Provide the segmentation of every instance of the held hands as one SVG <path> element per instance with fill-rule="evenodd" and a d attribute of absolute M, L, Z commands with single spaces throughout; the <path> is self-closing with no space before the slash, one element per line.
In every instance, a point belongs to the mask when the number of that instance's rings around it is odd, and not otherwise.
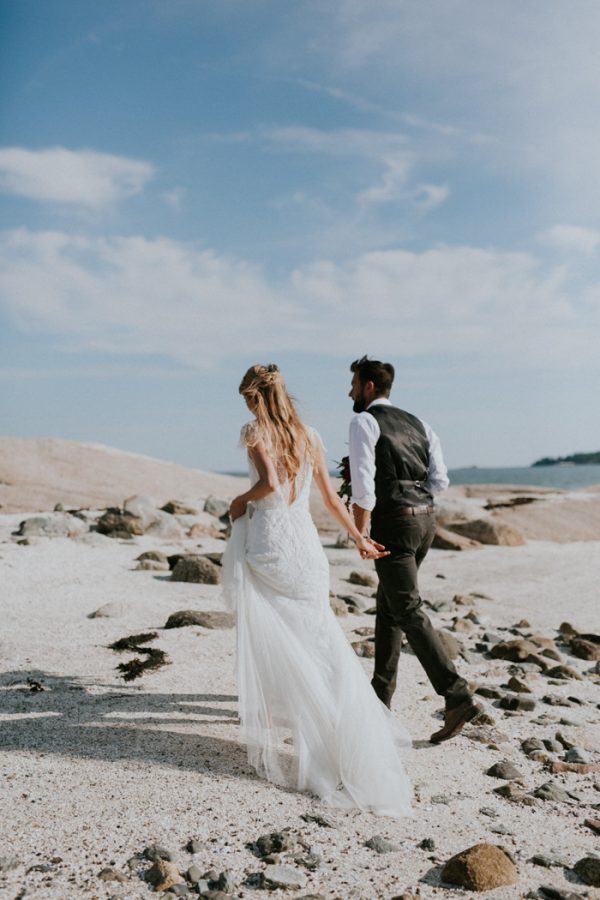
<path fill-rule="evenodd" d="M 232 522 L 244 515 L 246 512 L 247 506 L 247 502 L 240 497 L 236 497 L 231 503 L 229 510 L 229 516 Z"/>
<path fill-rule="evenodd" d="M 363 537 L 358 541 L 356 541 L 356 547 L 362 559 L 378 559 L 390 555 L 390 551 L 386 551 L 384 546 L 367 537 Z"/>

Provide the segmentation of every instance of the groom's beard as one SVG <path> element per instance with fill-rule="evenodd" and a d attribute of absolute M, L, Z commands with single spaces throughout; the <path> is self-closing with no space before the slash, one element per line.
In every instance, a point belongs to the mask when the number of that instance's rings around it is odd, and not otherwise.
<path fill-rule="evenodd" d="M 353 412 L 358 413 L 365 411 L 366 407 L 365 401 L 361 397 L 353 402 Z"/>

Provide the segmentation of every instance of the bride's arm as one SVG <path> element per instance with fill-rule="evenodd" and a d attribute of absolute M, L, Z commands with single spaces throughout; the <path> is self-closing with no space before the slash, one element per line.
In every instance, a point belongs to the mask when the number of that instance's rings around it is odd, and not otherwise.
<path fill-rule="evenodd" d="M 363 536 L 354 523 L 343 502 L 334 489 L 328 473 L 325 456 L 322 446 L 317 445 L 315 454 L 314 479 L 318 487 L 326 507 L 343 528 L 347 531 L 355 542 L 358 550 L 363 558 L 377 559 L 390 554 L 383 546 Z"/>
<path fill-rule="evenodd" d="M 276 490 L 278 485 L 277 475 L 274 466 L 263 441 L 259 440 L 255 445 L 247 449 L 259 476 L 258 480 L 251 489 L 235 498 L 230 505 L 229 514 L 232 521 L 245 514 L 248 503 L 265 497 Z"/>

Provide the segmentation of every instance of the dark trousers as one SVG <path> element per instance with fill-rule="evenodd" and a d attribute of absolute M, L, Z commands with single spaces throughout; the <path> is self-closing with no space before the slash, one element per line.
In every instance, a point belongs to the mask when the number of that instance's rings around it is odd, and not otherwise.
<path fill-rule="evenodd" d="M 375 664 L 372 686 L 381 700 L 389 707 L 396 685 L 398 664 L 403 634 L 423 667 L 436 693 L 445 697 L 447 708 L 454 707 L 471 696 L 466 683 L 458 674 L 429 618 L 424 610 L 418 587 L 418 570 L 432 543 L 435 531 L 435 519 L 432 514 L 414 516 L 410 515 L 398 517 L 391 523 L 373 530 L 374 539 L 384 544 L 391 554 L 375 561 L 379 582 L 376 604 L 375 647 Z"/>

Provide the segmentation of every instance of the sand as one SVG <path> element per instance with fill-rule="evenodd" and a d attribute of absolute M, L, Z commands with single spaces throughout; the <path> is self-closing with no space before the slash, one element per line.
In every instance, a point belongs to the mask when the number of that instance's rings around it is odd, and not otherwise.
<path fill-rule="evenodd" d="M 412 732 L 415 746 L 404 756 L 415 790 L 415 816 L 399 821 L 356 811 L 332 811 L 305 795 L 286 792 L 255 777 L 239 741 L 234 672 L 235 631 L 193 627 L 163 631 L 168 614 L 180 609 L 221 609 L 218 586 L 173 583 L 164 572 L 135 571 L 135 558 L 145 549 L 221 551 L 224 543 L 210 538 L 166 544 L 145 536 L 126 542 L 95 535 L 78 538 L 33 538 L 27 547 L 10 537 L 23 515 L 0 515 L 1 626 L 0 725 L 0 857 L 14 857 L 16 867 L 0 876 L 0 896 L 45 898 L 146 897 L 151 893 L 140 876 L 145 864 L 128 868 L 126 861 L 154 841 L 171 849 L 184 869 L 193 862 L 202 870 L 230 871 L 239 883 L 265 867 L 245 846 L 263 833 L 290 826 L 322 859 L 315 871 L 290 863 L 307 876 L 306 887 L 295 895 L 317 894 L 329 898 L 390 898 L 419 889 L 421 897 L 458 896 L 457 890 L 439 886 L 440 865 L 454 853 L 483 840 L 501 845 L 513 852 L 519 873 L 518 884 L 488 893 L 490 898 L 517 898 L 544 884 L 594 895 L 560 867 L 545 869 L 530 863 L 532 855 L 558 849 L 571 865 L 599 844 L 584 819 L 598 816 L 600 775 L 552 774 L 522 753 L 519 742 L 527 736 L 553 737 L 558 727 L 597 762 L 600 739 L 597 680 L 586 674 L 594 664 L 564 654 L 564 660 L 584 677 L 552 685 L 544 675 L 530 678 L 537 704 L 535 711 L 509 714 L 483 701 L 496 722 L 496 748 L 472 739 L 470 729 L 438 748 L 426 740 L 439 725 L 440 704 L 413 654 L 403 652 L 394 710 Z M 523 547 L 490 547 L 466 553 L 430 552 L 422 570 L 422 595 L 429 601 L 450 600 L 454 594 L 479 593 L 474 605 L 483 627 L 494 631 L 527 617 L 533 630 L 552 637 L 565 618 L 582 631 L 598 630 L 598 584 L 600 580 L 600 542 L 531 541 Z M 156 645 L 169 653 L 170 665 L 133 683 L 125 684 L 114 668 L 122 658 L 106 645 L 133 632 L 158 630 Z M 527 792 L 550 780 L 578 795 L 570 804 L 539 801 L 532 807 L 506 801 L 491 791 L 502 783 L 484 773 L 500 759 L 511 759 L 520 769 Z M 335 549 L 324 535 L 335 593 L 357 592 L 346 580 L 352 569 L 373 570 L 352 550 Z M 456 663 L 473 684 L 500 685 L 506 681 L 509 664 L 478 655 Z M 374 624 L 371 615 L 349 615 L 338 620 L 351 641 L 357 627 Z M 367 838 L 383 834 L 399 849 L 381 856 L 363 845 Z M 579 706 L 546 706 L 540 698 L 549 692 L 583 701 Z M 112 476 L 122 496 L 134 493 L 140 482 L 128 486 L 117 458 Z M 100 882 L 98 872 L 107 865 L 127 874 L 126 883 Z M 311 811 L 329 815 L 336 827 L 325 828 L 300 818 Z M 113 617 L 90 619 L 87 615 L 108 601 L 117 605 Z M 194 495 L 166 481 L 159 499 Z M 204 493 L 218 493 L 224 483 L 205 476 Z M 431 613 L 438 626 L 451 624 L 452 612 Z M 192 836 L 203 845 L 194 857 L 183 848 Z M 32 693 L 25 679 L 38 680 L 46 690 Z M 234 896 L 263 896 L 241 885 Z M 418 847 L 423 838 L 434 838 L 434 851 Z M 369 676 L 372 660 L 361 660 Z M 47 871 L 26 871 L 41 864 Z"/>

